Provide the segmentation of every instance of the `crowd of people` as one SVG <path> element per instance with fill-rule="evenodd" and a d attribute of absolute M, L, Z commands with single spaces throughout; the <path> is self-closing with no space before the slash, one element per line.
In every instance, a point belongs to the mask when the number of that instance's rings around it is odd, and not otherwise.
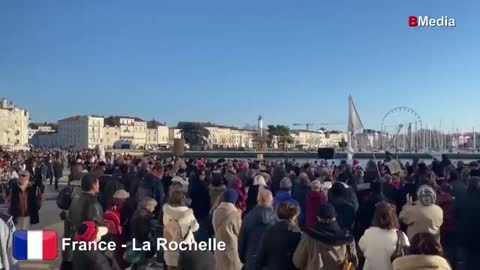
<path fill-rule="evenodd" d="M 418 160 L 404 164 L 388 155 L 384 162 L 369 161 L 364 169 L 356 159 L 351 163 L 344 161 L 337 165 L 322 161 L 300 164 L 293 160 L 280 161 L 183 159 L 175 157 L 163 159 L 153 156 L 141 158 L 108 155 L 103 158 L 94 152 L 68 153 L 62 157 L 46 158 L 47 163 L 65 158 L 70 166 L 69 186 L 60 191 L 57 201 L 65 227 L 63 236 L 86 242 L 115 241 L 119 247 L 126 243 L 126 248 L 117 248 L 114 253 L 95 251 L 88 252 L 64 250 L 62 256 L 62 269 L 154 269 L 159 268 L 187 270 L 227 269 L 238 270 L 295 270 L 351 270 L 355 269 L 374 270 L 455 269 L 476 270 L 476 259 L 480 253 L 477 245 L 480 241 L 480 167 L 478 162 L 465 163 L 458 161 L 455 165 L 445 156 L 428 164 Z M 39 182 L 28 167 L 17 166 L 18 178 L 13 182 L 10 194 L 7 198 L 9 213 L 17 227 L 25 228 L 37 221 L 41 200 L 42 184 L 48 177 Z M 132 249 L 132 240 L 155 243 L 159 236 L 171 241 L 200 242 L 212 238 L 225 242 L 226 250 L 208 251 L 184 251 L 164 250 L 136 251 Z"/>

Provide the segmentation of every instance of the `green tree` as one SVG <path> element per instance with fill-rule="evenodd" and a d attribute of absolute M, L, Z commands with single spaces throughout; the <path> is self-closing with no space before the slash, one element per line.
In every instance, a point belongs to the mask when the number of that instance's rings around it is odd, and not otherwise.
<path fill-rule="evenodd" d="M 339 141 L 339 146 L 342 150 L 346 150 L 345 149 L 347 146 L 348 145 L 345 139 L 345 138 L 342 137 L 340 143 Z"/>
<path fill-rule="evenodd" d="M 292 137 L 290 135 L 290 128 L 286 126 L 282 125 L 269 125 L 267 126 L 268 130 L 268 137 L 270 141 L 272 140 L 273 136 L 277 136 L 279 144 L 283 145 L 284 150 L 285 148 L 287 143 L 292 143 L 293 141 Z"/>
<path fill-rule="evenodd" d="M 210 134 L 209 130 L 204 127 L 201 123 L 185 122 L 181 122 L 178 124 L 178 128 L 182 130 L 181 131 L 182 135 L 186 142 L 192 146 L 192 145 L 196 145 L 203 146 L 208 144 L 207 140 Z"/>

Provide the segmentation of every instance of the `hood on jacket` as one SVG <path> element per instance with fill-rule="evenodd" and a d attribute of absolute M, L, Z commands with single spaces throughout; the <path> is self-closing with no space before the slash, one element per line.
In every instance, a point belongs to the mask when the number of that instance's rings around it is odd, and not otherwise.
<path fill-rule="evenodd" d="M 437 195 L 436 204 L 440 206 L 440 207 L 449 205 L 453 205 L 453 199 L 452 195 L 451 195 L 447 193 L 441 193 Z"/>
<path fill-rule="evenodd" d="M 393 262 L 393 269 L 430 269 L 447 270 L 451 269 L 447 261 L 443 257 L 434 255 L 410 255 L 398 258 Z"/>
<path fill-rule="evenodd" d="M 184 206 L 174 207 L 168 204 L 165 204 L 162 208 L 164 213 L 170 216 L 176 220 L 180 220 L 189 216 L 193 215 L 193 210 L 188 207 Z"/>
<path fill-rule="evenodd" d="M 292 197 L 290 191 L 286 190 L 281 190 L 277 192 L 274 199 L 277 201 L 285 201 L 291 199 L 292 199 Z"/>
<path fill-rule="evenodd" d="M 345 233 L 340 227 L 336 221 L 332 223 L 318 223 L 312 227 L 305 229 L 305 233 L 314 239 L 326 244 L 330 245 L 335 246 L 343 245 L 352 243 L 354 240 L 353 236 Z"/>
<path fill-rule="evenodd" d="M 263 225 L 267 225 L 275 222 L 277 218 L 273 208 L 259 205 L 254 208 L 248 213 L 248 219 L 254 222 L 254 224 Z"/>
<path fill-rule="evenodd" d="M 214 192 L 218 192 L 218 193 L 226 191 L 227 189 L 225 185 L 219 186 L 214 186 L 212 185 L 209 187 L 210 191 Z"/>

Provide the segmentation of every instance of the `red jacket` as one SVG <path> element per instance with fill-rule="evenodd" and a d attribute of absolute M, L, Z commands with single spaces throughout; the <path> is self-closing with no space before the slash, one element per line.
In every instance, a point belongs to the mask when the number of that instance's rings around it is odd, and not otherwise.
<path fill-rule="evenodd" d="M 326 197 L 323 192 L 309 191 L 305 199 L 305 227 L 310 227 L 314 225 L 318 222 L 317 217 L 318 210 L 320 206 L 326 203 L 327 203 L 327 201 Z"/>

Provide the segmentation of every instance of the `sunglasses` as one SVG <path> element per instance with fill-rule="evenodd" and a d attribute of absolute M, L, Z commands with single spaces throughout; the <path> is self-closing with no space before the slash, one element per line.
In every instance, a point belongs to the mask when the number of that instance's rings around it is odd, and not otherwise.
<path fill-rule="evenodd" d="M 23 174 L 19 175 L 22 177 L 29 177 L 29 175 Z"/>

